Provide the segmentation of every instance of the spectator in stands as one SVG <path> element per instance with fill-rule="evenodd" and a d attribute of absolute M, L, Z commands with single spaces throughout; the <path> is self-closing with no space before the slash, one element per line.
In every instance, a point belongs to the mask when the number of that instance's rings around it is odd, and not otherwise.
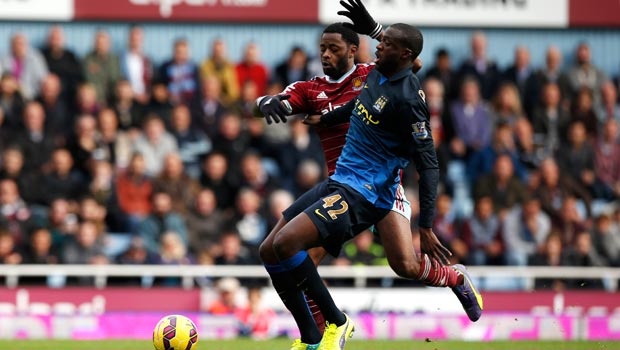
<path fill-rule="evenodd" d="M 600 102 L 600 91 L 601 87 L 607 78 L 603 71 L 602 71 L 591 62 L 591 53 L 589 45 L 585 42 L 581 42 L 577 47 L 575 53 L 575 63 L 568 72 L 568 77 L 573 96 L 578 95 L 584 88 L 590 90 L 592 94 L 593 105 L 598 105 Z"/>
<path fill-rule="evenodd" d="M 83 175 L 73 168 L 74 162 L 70 152 L 66 149 L 57 149 L 52 152 L 49 172 L 45 173 L 40 180 L 40 193 L 36 202 L 47 206 L 51 204 L 54 199 L 59 198 L 65 198 L 71 200 L 76 200 L 86 189 Z"/>
<path fill-rule="evenodd" d="M 620 122 L 620 105 L 618 102 L 618 91 L 613 81 L 606 81 L 601 88 L 601 103 L 596 108 L 595 113 L 599 119 L 599 123 L 605 123 L 607 120 L 612 119 L 616 120 L 616 122 Z"/>
<path fill-rule="evenodd" d="M 74 106 L 76 93 L 78 85 L 84 81 L 84 74 L 82 65 L 80 60 L 72 50 L 68 49 L 65 45 L 65 37 L 62 27 L 58 25 L 49 27 L 46 45 L 42 48 L 42 52 L 50 72 L 56 75 L 61 80 L 60 88 L 61 86 L 60 100 L 67 106 Z"/>
<path fill-rule="evenodd" d="M 222 118 L 220 122 L 217 135 L 213 138 L 214 150 L 223 153 L 228 160 L 228 174 L 234 182 L 240 181 L 241 172 L 240 167 L 240 163 L 243 156 L 247 151 L 249 147 L 249 136 L 246 131 L 242 128 L 243 125 L 241 119 L 237 114 L 231 113 L 226 113 Z"/>
<path fill-rule="evenodd" d="M 596 194 L 600 181 L 594 171 L 595 163 L 595 152 L 592 146 L 588 141 L 586 133 L 586 126 L 580 121 L 575 121 L 570 124 L 568 132 L 568 144 L 557 153 L 557 160 L 560 170 L 565 176 L 569 176 L 583 187 L 588 189 L 591 194 Z"/>
<path fill-rule="evenodd" d="M 94 86 L 96 91 L 97 101 L 101 106 L 106 105 L 117 81 L 121 79 L 120 61 L 117 55 L 111 53 L 111 41 L 109 33 L 103 30 L 99 30 L 95 35 L 95 40 L 93 50 L 84 59 L 85 79 Z"/>
<path fill-rule="evenodd" d="M 601 214 L 596 218 L 592 238 L 593 244 L 598 255 L 607 260 L 610 266 L 618 266 L 620 263 L 620 227 L 617 222 L 614 222 L 612 216 L 607 214 Z"/>
<path fill-rule="evenodd" d="M 170 231 L 176 232 L 181 238 L 186 248 L 188 243 L 188 236 L 186 227 L 184 222 L 180 215 L 172 210 L 172 199 L 166 192 L 154 192 L 152 198 L 152 212 L 136 229 L 135 233 L 143 237 L 146 247 L 152 252 L 158 252 L 161 241 L 161 237 L 165 232 Z"/>
<path fill-rule="evenodd" d="M 59 261 L 58 255 L 54 252 L 52 242 L 52 236 L 49 230 L 45 228 L 36 228 L 30 233 L 29 240 L 29 245 L 27 246 L 23 255 L 23 259 L 22 263 L 27 264 L 57 264 Z"/>
<path fill-rule="evenodd" d="M 142 124 L 144 116 L 144 105 L 137 100 L 132 89 L 131 83 L 127 80 L 119 80 L 115 86 L 115 92 L 113 106 L 119 121 L 119 128 L 123 130 L 139 129 Z M 169 119 L 164 122 L 169 126 Z"/>
<path fill-rule="evenodd" d="M 201 128 L 211 139 L 216 135 L 221 120 L 226 113 L 227 109 L 222 98 L 222 90 L 221 83 L 215 76 L 205 76 L 202 81 L 202 88 L 200 92 L 192 102 L 192 113 L 195 126 Z"/>
<path fill-rule="evenodd" d="M 257 96 L 264 96 L 269 78 L 269 73 L 267 68 L 260 60 L 260 50 L 257 44 L 253 42 L 251 42 L 246 45 L 242 59 L 235 67 L 238 85 L 241 88 L 248 80 L 255 84 L 257 91 Z"/>
<path fill-rule="evenodd" d="M 583 88 L 576 92 L 573 101 L 573 105 L 571 111 L 571 121 L 574 122 L 578 121 L 583 123 L 586 128 L 588 139 L 591 141 L 597 138 L 598 132 L 599 120 L 595 112 L 594 107 L 593 92 L 588 88 Z"/>
<path fill-rule="evenodd" d="M 587 230 L 590 225 L 585 219 L 579 212 L 578 206 L 579 204 L 574 197 L 568 196 L 563 200 L 557 217 L 552 217 L 552 227 L 559 232 L 561 236 L 562 242 L 565 247 L 570 246 L 575 244 L 576 237 L 579 232 Z"/>
<path fill-rule="evenodd" d="M 220 152 L 211 152 L 206 158 L 203 164 L 203 172 L 200 179 L 200 182 L 203 187 L 213 190 L 218 201 L 218 208 L 221 210 L 226 211 L 231 209 L 237 192 L 237 187 L 229 175 L 228 166 L 228 160 L 224 154 Z"/>
<path fill-rule="evenodd" d="M 257 287 L 250 287 L 247 291 L 248 301 L 247 305 L 236 309 L 235 314 L 241 324 L 240 327 L 240 335 L 250 337 L 254 339 L 266 339 L 276 335 L 276 330 L 275 323 L 277 315 L 272 309 L 262 304 L 262 300 L 261 289 Z"/>
<path fill-rule="evenodd" d="M 89 174 L 90 165 L 93 160 L 102 160 L 107 158 L 107 148 L 102 139 L 100 134 L 97 129 L 97 120 L 93 115 L 85 114 L 78 117 L 75 123 L 75 135 L 69 141 L 67 147 L 73 157 L 75 168 L 84 179 L 88 178 Z"/>
<path fill-rule="evenodd" d="M 240 86 L 240 96 L 238 100 L 231 106 L 231 110 L 235 111 L 238 114 L 248 123 L 255 120 L 254 115 L 254 111 L 256 107 L 256 99 L 262 95 L 259 95 L 258 87 L 254 81 L 250 80 L 245 80 Z M 262 118 L 258 118 L 258 121 L 264 124 Z"/>
<path fill-rule="evenodd" d="M 501 154 L 497 156 L 494 164 L 492 173 L 478 178 L 474 192 L 474 198 L 490 197 L 493 203 L 494 210 L 502 220 L 512 208 L 521 204 L 527 195 L 526 189 L 523 183 L 515 174 L 513 160 L 512 156 L 505 154 Z"/>
<path fill-rule="evenodd" d="M 360 42 L 358 46 L 358 49 L 355 54 L 354 60 L 355 64 L 364 63 L 371 63 L 374 58 L 371 50 L 373 50 L 370 40 L 365 36 L 360 36 Z M 315 71 L 311 70 L 313 73 L 316 72 L 316 74 L 311 74 L 314 76 L 321 76 L 324 74 L 320 65 L 320 59 L 319 64 Z"/>
<path fill-rule="evenodd" d="M 450 250 L 453 254 L 450 258 L 452 263 L 463 262 L 467 256 L 467 247 L 459 235 L 457 234 L 453 217 L 451 214 L 452 199 L 446 194 L 440 194 L 437 199 L 436 210 L 435 217 L 433 221 L 433 229 L 438 238 L 443 245 Z"/>
<path fill-rule="evenodd" d="M 278 221 L 279 219 L 283 217 L 283 212 L 294 202 L 295 198 L 291 193 L 283 189 L 277 189 L 271 193 L 271 195 L 267 198 L 268 210 L 268 231 L 271 231 Z"/>
<path fill-rule="evenodd" d="M 98 204 L 103 206 L 107 210 L 111 211 L 116 210 L 118 206 L 114 197 L 115 193 L 114 184 L 114 170 L 112 164 L 104 160 L 97 160 L 92 163 L 91 169 L 91 179 L 92 179 L 88 185 L 88 195 L 95 199 Z"/>
<path fill-rule="evenodd" d="M 240 281 L 233 277 L 226 277 L 217 281 L 216 286 L 216 290 L 218 293 L 218 299 L 213 301 L 207 308 L 207 312 L 213 315 L 233 315 L 238 309 L 237 295 L 240 288 Z"/>
<path fill-rule="evenodd" d="M 524 168 L 526 175 L 526 182 L 529 178 L 529 175 L 534 171 L 538 169 L 543 159 L 552 155 L 552 152 L 547 153 L 544 147 L 540 147 L 539 145 L 535 144 L 534 133 L 532 125 L 527 118 L 519 118 L 513 127 L 514 131 L 514 137 L 517 150 L 518 158 L 520 165 Z"/>
<path fill-rule="evenodd" d="M 54 147 L 53 139 L 49 134 L 45 132 L 45 115 L 42 106 L 37 102 L 28 102 L 24 109 L 23 121 L 24 129 L 16 133 L 12 142 L 21 149 L 24 155 L 24 172 L 40 171 L 42 166 L 50 159 L 51 153 Z"/>
<path fill-rule="evenodd" d="M 50 232 L 52 236 L 52 242 L 53 246 L 58 247 L 69 237 L 75 235 L 78 229 L 78 218 L 76 214 L 72 212 L 70 202 L 63 198 L 57 198 L 52 201 L 47 217 L 42 220 L 41 226 L 47 228 Z"/>
<path fill-rule="evenodd" d="M 512 65 L 503 72 L 503 80 L 512 83 L 517 90 L 516 98 L 520 98 L 520 105 L 522 105 L 524 114 L 530 115 L 539 98 L 539 94 L 537 90 L 537 79 L 534 70 L 531 65 L 530 54 L 529 49 L 525 46 L 520 45 L 515 48 L 515 52 L 513 65 Z"/>
<path fill-rule="evenodd" d="M 187 246 L 178 233 L 172 231 L 168 231 L 162 234 L 160 241 L 159 259 L 158 264 L 175 265 L 186 265 L 193 264 L 193 260 L 187 251 Z"/>
<path fill-rule="evenodd" d="M 25 99 L 30 100 L 38 95 L 42 81 L 48 74 L 48 68 L 44 58 L 39 51 L 29 46 L 27 37 L 22 33 L 16 33 L 11 38 L 11 53 L 1 59 L 0 64 L 4 71 L 11 74 L 19 82 L 20 90 Z"/>
<path fill-rule="evenodd" d="M 431 78 L 437 79 L 442 85 L 447 99 L 453 99 L 457 97 L 457 90 L 456 88 L 458 83 L 456 73 L 453 69 L 450 54 L 446 48 L 441 48 L 436 52 L 435 63 L 427 72 L 425 78 L 425 84 Z M 425 90 L 428 99 L 428 93 L 425 88 Z"/>
<path fill-rule="evenodd" d="M 588 267 L 601 267 L 606 265 L 606 262 L 597 253 L 592 244 L 592 239 L 590 233 L 587 231 L 580 231 L 576 236 L 574 245 L 570 247 L 566 250 L 566 257 L 567 265 L 571 266 Z M 579 279 L 573 280 L 573 287 L 592 289 L 602 289 L 603 285 L 601 279 L 594 279 L 583 278 Z"/>
<path fill-rule="evenodd" d="M 519 91 L 516 85 L 512 82 L 507 81 L 500 84 L 497 92 L 494 97 L 491 111 L 494 125 L 507 124 L 513 126 L 518 119 L 526 116 L 525 111 L 523 109 Z"/>
<path fill-rule="evenodd" d="M 300 46 L 294 46 L 291 50 L 287 59 L 275 67 L 274 74 L 272 79 L 278 82 L 283 86 L 287 86 L 296 81 L 303 81 L 310 78 L 307 55 L 305 51 Z"/>
<path fill-rule="evenodd" d="M 160 173 L 163 167 L 165 157 L 170 153 L 178 153 L 178 147 L 175 139 L 171 134 L 166 131 L 163 120 L 155 115 L 148 115 L 144 121 L 143 126 L 143 134 L 138 136 L 134 143 L 134 152 L 138 152 L 144 157 L 146 168 L 146 174 L 150 176 L 155 176 Z"/>
<path fill-rule="evenodd" d="M 564 266 L 568 265 L 566 254 L 563 253 L 563 247 L 560 235 L 558 232 L 551 232 L 546 239 L 543 247 L 529 259 L 528 265 L 535 266 L 550 266 L 548 267 Z M 535 290 L 546 289 L 551 289 L 557 292 L 559 292 L 565 289 L 567 281 L 563 279 L 537 278 L 539 279 L 535 279 Z"/>
<path fill-rule="evenodd" d="M 620 135 L 618 131 L 618 121 L 615 119 L 607 119 L 603 126 L 603 129 L 597 141 L 594 145 L 595 158 L 594 161 L 594 173 L 600 181 L 599 184 L 600 188 L 595 193 L 595 197 L 607 200 L 611 200 L 620 197 L 620 168 L 618 161 L 620 158 Z"/>
<path fill-rule="evenodd" d="M 254 264 L 258 261 L 250 257 L 250 253 L 247 248 L 243 247 L 241 238 L 237 232 L 228 230 L 230 231 L 224 231 L 220 237 L 219 242 L 219 252 L 215 257 L 214 261 L 215 265 L 249 265 Z"/>
<path fill-rule="evenodd" d="M 98 102 L 98 98 L 97 91 L 94 85 L 90 83 L 82 83 L 78 88 L 76 100 L 76 104 L 74 113 L 76 117 L 77 116 L 85 114 L 90 114 L 95 115 L 99 112 L 103 105 Z"/>
<path fill-rule="evenodd" d="M 135 265 L 149 264 L 153 264 L 157 263 L 158 259 L 157 255 L 150 252 L 146 249 L 144 242 L 142 238 L 138 236 L 133 236 L 131 242 L 128 248 L 115 259 L 118 264 L 128 265 L 137 264 Z"/>
<path fill-rule="evenodd" d="M 452 103 L 450 108 L 452 123 L 454 126 L 455 137 L 451 140 L 451 149 L 454 154 L 459 157 L 464 157 L 489 145 L 492 134 L 492 117 L 480 95 L 480 85 L 474 78 L 468 77 L 462 82 L 460 99 Z"/>
<path fill-rule="evenodd" d="M 2 128 L 14 132 L 23 129 L 23 122 L 22 118 L 25 102 L 16 79 L 11 73 L 4 73 L 0 79 L 0 107 L 3 111 L 3 121 Z"/>
<path fill-rule="evenodd" d="M 167 87 L 171 95 L 171 99 L 174 104 L 181 103 L 189 103 L 199 91 L 200 87 L 199 83 L 200 79 L 197 65 L 191 60 L 189 42 L 185 39 L 177 39 L 174 43 L 174 50 L 172 59 L 167 61 L 160 67 L 159 76 Z"/>
<path fill-rule="evenodd" d="M 279 164 L 281 168 L 281 178 L 288 188 L 293 188 L 293 182 L 301 164 L 308 160 L 314 161 L 319 167 L 320 176 L 326 171 L 325 164 L 325 160 L 319 138 L 316 132 L 312 132 L 308 126 L 303 123 L 301 119 L 294 119 L 289 121 L 289 125 L 291 132 L 291 138 L 289 142 L 285 143 L 279 157 Z M 295 189 L 295 194 L 302 194 L 303 189 Z"/>
<path fill-rule="evenodd" d="M 299 163 L 294 179 L 295 181 L 293 189 L 296 197 L 300 196 L 304 193 L 309 190 L 321 181 L 324 177 L 325 171 L 315 160 L 307 158 Z"/>
<path fill-rule="evenodd" d="M 243 156 L 240 163 L 241 177 L 240 186 L 242 187 L 249 188 L 256 192 L 261 198 L 267 198 L 272 191 L 279 187 L 279 183 L 277 179 L 268 172 L 262 162 L 261 155 L 254 151 L 248 151 Z"/>
<path fill-rule="evenodd" d="M 502 227 L 502 234 L 505 247 L 505 258 L 508 265 L 524 266 L 527 265 L 528 259 L 532 256 L 541 248 L 545 241 L 551 230 L 551 222 L 549 216 L 542 211 L 540 200 L 534 196 L 530 196 L 524 202 L 522 206 L 516 206 L 508 213 Z"/>
<path fill-rule="evenodd" d="M 467 246 L 469 252 L 467 260 L 468 264 L 479 265 L 501 265 L 504 263 L 503 250 L 503 243 L 501 235 L 501 222 L 498 216 L 494 212 L 493 201 L 490 196 L 476 198 L 474 212 L 472 216 L 464 221 L 461 228 L 461 235 L 463 240 Z"/>
<path fill-rule="evenodd" d="M 255 190 L 248 188 L 241 188 L 236 199 L 235 214 L 230 222 L 239 234 L 244 245 L 248 247 L 252 251 L 258 251 L 258 247 L 267 234 L 267 221 L 264 216 L 262 210 L 262 197 Z"/>
<path fill-rule="evenodd" d="M 108 260 L 104 253 L 104 237 L 98 233 L 96 225 L 92 222 L 87 221 L 80 223 L 80 224 L 76 235 L 63 243 L 62 249 L 60 254 L 61 262 L 67 264 L 107 264 Z"/>
<path fill-rule="evenodd" d="M 132 25 L 129 30 L 128 36 L 127 49 L 123 54 L 121 58 L 121 70 L 124 77 L 130 84 L 132 90 L 135 95 L 136 100 L 143 104 L 147 103 L 149 98 L 150 85 L 153 77 L 153 67 L 151 61 L 143 51 L 144 39 L 144 32 L 143 28 L 137 25 Z"/>
<path fill-rule="evenodd" d="M 189 237 L 190 249 L 195 253 L 208 249 L 215 245 L 228 219 L 226 214 L 217 208 L 217 199 L 212 189 L 202 189 L 196 196 L 192 210 L 186 215 L 186 221 Z"/>
<path fill-rule="evenodd" d="M 512 161 L 515 173 L 520 179 L 525 180 L 525 171 L 518 160 L 518 152 L 515 144 L 511 126 L 507 124 L 500 124 L 494 129 L 492 143 L 479 151 L 473 153 L 467 165 L 468 176 L 474 186 L 479 177 L 487 175 L 491 173 L 497 157 L 503 154 L 509 155 Z"/>
<path fill-rule="evenodd" d="M 40 94 L 36 99 L 42 106 L 46 115 L 45 122 L 45 129 L 54 139 L 56 144 L 65 144 L 65 139 L 68 135 L 67 125 L 73 125 L 73 120 L 70 105 L 60 96 L 61 92 L 61 82 L 58 76 L 54 74 L 49 74 L 42 82 Z"/>
<path fill-rule="evenodd" d="M 151 211 L 151 204 L 150 200 L 152 193 L 152 182 L 145 172 L 146 168 L 144 157 L 138 153 L 134 153 L 126 170 L 117 176 L 115 183 L 116 196 L 120 210 L 124 217 L 118 220 L 126 222 L 124 232 L 134 232 L 139 224 Z"/>
<path fill-rule="evenodd" d="M 121 169 L 125 169 L 128 165 L 131 156 L 132 148 L 131 136 L 130 132 L 126 132 L 118 129 L 118 121 L 117 116 L 113 109 L 109 108 L 105 108 L 101 110 L 97 116 L 97 124 L 101 146 L 100 146 L 103 151 L 102 154 L 105 154 L 104 159 L 109 162 L 115 167 Z"/>
<path fill-rule="evenodd" d="M 532 188 L 532 193 L 535 193 L 539 198 L 542 209 L 552 218 L 559 218 L 561 205 L 565 198 L 572 196 L 578 198 L 584 202 L 589 217 L 590 215 L 590 204 L 591 198 L 587 190 L 569 176 L 560 176 L 560 172 L 557 162 L 552 158 L 547 158 L 541 164 L 540 171 L 535 182 L 539 182 Z"/>
<path fill-rule="evenodd" d="M 83 222 L 87 221 L 93 223 L 97 230 L 98 236 L 101 236 L 107 232 L 107 227 L 105 222 L 106 214 L 107 216 L 106 208 L 98 203 L 94 197 L 90 196 L 84 196 L 79 200 L 78 207 L 78 215 L 79 219 Z"/>
<path fill-rule="evenodd" d="M 222 100 L 225 105 L 229 105 L 239 97 L 239 84 L 235 66 L 228 58 L 225 40 L 217 38 L 212 42 L 211 55 L 208 59 L 204 60 L 201 66 L 201 76 L 204 80 L 208 77 L 215 77 L 220 83 L 222 92 L 221 97 Z"/>
<path fill-rule="evenodd" d="M 554 82 L 547 82 L 542 88 L 541 104 L 535 108 L 531 119 L 533 124 L 535 141 L 539 146 L 544 147 L 544 153 L 549 154 L 554 154 L 566 140 L 568 128 L 571 118 L 569 111 L 562 105 L 561 100 L 562 99 L 559 85 Z"/>
<path fill-rule="evenodd" d="M 9 147 L 3 149 L 1 157 L 0 168 L 0 179 L 11 179 L 17 183 L 19 191 L 24 199 L 28 202 L 31 200 L 32 186 L 32 181 L 35 176 L 32 174 L 26 173 L 23 168 L 24 162 L 23 154 L 18 147 Z"/>
<path fill-rule="evenodd" d="M 343 251 L 344 255 L 351 265 L 373 266 L 381 266 L 388 265 L 388 263 L 383 246 L 381 244 L 374 242 L 374 237 L 372 232 L 368 230 L 365 230 L 343 246 Z"/>
<path fill-rule="evenodd" d="M 172 210 L 184 216 L 192 205 L 197 194 L 201 190 L 198 182 L 188 176 L 184 171 L 183 163 L 178 153 L 170 153 L 165 156 L 163 168 L 159 175 L 153 180 L 153 190 L 156 192 L 163 192 L 169 195 L 172 201 Z"/>
<path fill-rule="evenodd" d="M 18 251 L 14 236 L 8 231 L 3 228 L 0 231 L 0 263 L 9 265 L 20 264 L 22 261 L 22 256 Z"/>
<path fill-rule="evenodd" d="M 184 169 L 186 174 L 193 179 L 198 179 L 200 175 L 202 161 L 208 152 L 209 153 L 212 147 L 211 141 L 203 131 L 199 129 L 191 127 L 191 116 L 188 107 L 183 105 L 179 105 L 174 108 L 172 118 L 172 132 L 177 142 L 179 149 L 179 154 L 183 162 Z"/>
<path fill-rule="evenodd" d="M 150 96 L 150 100 L 149 101 L 145 108 L 144 115 L 148 115 L 152 114 L 160 116 L 164 120 L 171 120 L 173 105 L 171 101 L 171 95 L 167 88 L 166 84 L 159 80 L 155 80 L 152 84 Z"/>
<path fill-rule="evenodd" d="M 563 108 L 567 108 L 570 104 L 570 98 L 572 97 L 572 93 L 568 76 L 565 72 L 562 71 L 562 54 L 560 50 L 557 46 L 549 46 L 546 52 L 545 66 L 537 72 L 538 85 L 536 91 L 542 92 L 544 97 L 543 89 L 547 84 L 554 84 L 558 89 L 558 98 Z M 534 117 L 530 119 L 535 122 L 537 118 Z"/>
<path fill-rule="evenodd" d="M 446 93 L 445 86 L 442 81 L 434 77 L 428 77 L 424 82 L 424 90 L 426 98 L 426 102 L 429 110 L 430 118 L 429 122 L 433 135 L 433 140 L 438 142 L 443 143 L 452 138 L 454 132 L 451 119 L 450 118 L 448 104 L 448 98 Z"/>
<path fill-rule="evenodd" d="M 496 63 L 487 57 L 487 39 L 483 32 L 477 31 L 472 34 L 471 41 L 471 57 L 462 63 L 459 72 L 462 81 L 469 76 L 473 76 L 480 87 L 480 95 L 485 100 L 490 100 L 495 92 L 500 79 L 500 74 Z"/>

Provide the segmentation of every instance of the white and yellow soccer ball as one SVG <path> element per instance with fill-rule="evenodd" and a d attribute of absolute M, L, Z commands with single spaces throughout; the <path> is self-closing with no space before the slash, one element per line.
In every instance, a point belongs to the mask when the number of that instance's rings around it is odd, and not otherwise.
<path fill-rule="evenodd" d="M 169 315 L 162 318 L 155 327 L 153 333 L 153 342 L 155 350 L 196 350 L 198 339 L 197 329 L 194 323 L 188 318 L 181 315 Z"/>

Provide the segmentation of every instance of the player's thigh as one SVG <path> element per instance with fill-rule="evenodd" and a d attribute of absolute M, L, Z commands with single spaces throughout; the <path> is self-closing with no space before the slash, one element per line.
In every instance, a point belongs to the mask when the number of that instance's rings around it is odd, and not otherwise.
<path fill-rule="evenodd" d="M 287 222 L 284 218 L 280 218 L 274 227 L 271 231 L 263 241 L 259 247 L 259 254 L 262 261 L 266 264 L 277 264 L 278 260 L 273 249 L 273 245 L 274 239 L 277 233 L 284 227 Z"/>
<path fill-rule="evenodd" d="M 307 250 L 319 246 L 321 242 L 321 237 L 318 228 L 305 212 L 298 215 L 286 224 L 277 233 L 274 238 L 273 249 L 279 261 L 290 258 L 302 250 Z"/>
<path fill-rule="evenodd" d="M 383 219 L 376 224 L 389 264 L 396 273 L 402 276 L 408 277 L 412 277 L 411 274 L 417 272 L 419 268 L 419 263 L 415 249 L 412 235 L 410 227 L 410 221 L 395 211 L 390 211 Z"/>

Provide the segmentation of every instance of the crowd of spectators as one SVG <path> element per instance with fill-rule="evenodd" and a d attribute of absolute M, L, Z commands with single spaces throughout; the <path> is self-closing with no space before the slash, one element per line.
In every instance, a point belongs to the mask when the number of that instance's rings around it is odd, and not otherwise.
<path fill-rule="evenodd" d="M 299 47 L 292 48 L 286 61 L 269 68 L 260 60 L 260 47 L 249 42 L 239 63 L 227 58 L 226 42 L 216 39 L 204 61 L 192 56 L 188 40 L 175 40 L 171 58 L 157 66 L 143 49 L 144 33 L 140 26 L 130 27 L 125 52 L 112 52 L 110 35 L 103 30 L 96 32 L 91 53 L 79 58 L 66 46 L 62 27 L 50 26 L 44 47 L 34 48 L 22 32 L 10 37 L 10 51 L 0 55 L 0 263 L 171 264 L 258 264 L 257 247 L 290 202 L 326 176 L 321 147 L 316 134 L 295 117 L 286 124 L 266 127 L 264 120 L 253 116 L 254 100 L 261 95 L 278 93 L 292 81 L 309 79 L 316 74 L 316 61 Z M 486 53 L 487 42 L 483 31 L 472 34 L 470 58 L 455 65 L 448 49 L 441 49 L 420 74 L 431 116 L 431 127 L 441 165 L 441 180 L 434 229 L 442 242 L 454 252 L 453 261 L 476 265 L 617 266 L 620 262 L 620 156 L 618 83 L 594 65 L 587 42 L 577 43 L 574 55 L 565 62 L 559 49 L 549 46 L 544 67 L 532 67 L 528 47 L 515 47 L 513 65 L 500 68 Z M 366 233 L 344 247 L 342 256 L 330 262 L 336 264 L 386 264 L 381 246 Z M 414 167 L 405 170 L 403 180 L 415 210 L 411 228 L 415 234 L 416 192 Z M 366 49 L 357 61 L 366 62 L 371 59 Z"/>

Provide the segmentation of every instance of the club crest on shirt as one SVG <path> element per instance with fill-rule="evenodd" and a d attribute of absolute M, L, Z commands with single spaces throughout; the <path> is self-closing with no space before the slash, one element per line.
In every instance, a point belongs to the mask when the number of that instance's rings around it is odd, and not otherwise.
<path fill-rule="evenodd" d="M 420 122 L 417 122 L 411 125 L 413 130 L 412 134 L 414 138 L 421 140 L 426 139 L 428 136 L 428 132 L 426 128 L 424 120 Z"/>
<path fill-rule="evenodd" d="M 363 88 L 364 84 L 363 78 L 361 77 L 357 77 L 353 79 L 352 84 L 352 90 L 355 91 L 359 91 Z"/>
<path fill-rule="evenodd" d="M 375 101 L 372 108 L 378 112 L 382 112 L 383 109 L 388 101 L 388 98 L 382 95 Z"/>

